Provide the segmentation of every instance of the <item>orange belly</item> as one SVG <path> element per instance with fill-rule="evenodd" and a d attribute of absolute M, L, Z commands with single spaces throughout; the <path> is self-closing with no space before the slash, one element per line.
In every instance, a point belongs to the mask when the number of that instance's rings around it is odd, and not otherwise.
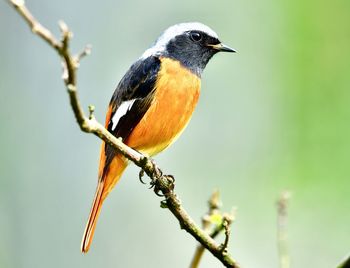
<path fill-rule="evenodd" d="M 198 100 L 200 92 L 201 79 L 192 73 L 192 72 L 181 66 L 179 62 L 168 58 L 161 58 L 161 68 L 159 72 L 154 99 L 150 107 L 144 116 L 132 132 L 128 139 L 126 140 L 126 144 L 135 149 L 143 153 L 151 156 L 160 152 L 173 143 L 182 132 L 187 125 L 191 117 Z"/>

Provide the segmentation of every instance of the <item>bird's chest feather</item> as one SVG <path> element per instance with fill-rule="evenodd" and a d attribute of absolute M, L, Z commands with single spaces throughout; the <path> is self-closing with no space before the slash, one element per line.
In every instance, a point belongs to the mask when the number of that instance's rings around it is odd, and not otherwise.
<path fill-rule="evenodd" d="M 154 98 L 152 104 L 149 109 L 131 134 L 127 141 L 128 145 L 146 154 L 153 155 L 163 150 L 173 142 L 182 132 L 188 123 L 191 117 L 198 100 L 200 92 L 200 78 L 184 67 L 177 61 L 167 58 L 161 58 L 161 68 L 157 80 Z"/>

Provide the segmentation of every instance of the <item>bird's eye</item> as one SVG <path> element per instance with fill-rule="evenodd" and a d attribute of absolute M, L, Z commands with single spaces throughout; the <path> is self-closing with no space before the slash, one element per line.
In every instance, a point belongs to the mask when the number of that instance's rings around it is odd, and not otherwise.
<path fill-rule="evenodd" d="M 195 41 L 193 42 L 198 42 L 202 40 L 202 34 L 201 34 L 197 32 L 191 32 L 190 35 L 191 40 Z"/>

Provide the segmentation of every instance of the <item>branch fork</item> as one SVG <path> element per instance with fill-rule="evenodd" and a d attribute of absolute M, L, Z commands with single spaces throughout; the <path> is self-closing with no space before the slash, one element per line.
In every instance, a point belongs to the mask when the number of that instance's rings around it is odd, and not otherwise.
<path fill-rule="evenodd" d="M 230 231 L 230 227 L 233 222 L 235 218 L 236 210 L 237 209 L 233 208 L 230 213 L 224 213 L 220 212 L 221 204 L 219 191 L 215 190 L 208 201 L 208 205 L 209 209 L 207 213 L 202 217 L 202 227 L 205 232 L 213 239 L 219 235 L 220 233 L 224 231 L 225 239 L 223 243 L 218 246 L 219 251 L 222 257 L 229 256 L 228 251 L 228 246 Z M 197 268 L 203 255 L 205 248 L 201 243 L 197 247 L 191 263 L 190 268 Z M 237 264 L 233 267 L 238 267 Z"/>

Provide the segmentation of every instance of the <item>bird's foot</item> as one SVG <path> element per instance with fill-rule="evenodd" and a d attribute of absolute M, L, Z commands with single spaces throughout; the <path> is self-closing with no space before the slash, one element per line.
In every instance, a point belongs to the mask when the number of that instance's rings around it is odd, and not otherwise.
<path fill-rule="evenodd" d="M 165 175 L 163 176 L 167 179 L 167 183 L 169 186 L 168 188 L 172 191 L 174 190 L 175 184 L 175 178 L 174 176 L 169 174 L 170 175 Z"/>
<path fill-rule="evenodd" d="M 164 175 L 162 171 L 153 160 L 151 160 L 153 165 L 153 172 L 151 176 L 150 186 L 149 189 L 153 189 L 156 195 L 162 197 L 166 196 L 173 191 L 175 184 L 175 179 L 173 175 Z M 145 172 L 142 168 L 139 173 L 139 179 L 141 183 L 145 184 L 147 183 L 143 180 L 145 173 Z"/>
<path fill-rule="evenodd" d="M 154 191 L 156 195 L 162 197 L 166 197 L 173 192 L 175 185 L 175 179 L 173 175 L 161 175 L 163 176 L 159 177 L 154 181 L 152 186 L 151 187 L 151 188 L 154 187 Z M 161 180 L 160 182 L 157 180 Z"/>
<path fill-rule="evenodd" d="M 175 179 L 174 176 L 170 175 L 164 175 L 162 171 L 156 164 L 152 159 L 152 162 L 154 166 L 154 172 L 152 177 L 151 186 L 150 188 L 153 188 L 156 195 L 162 197 L 166 196 L 173 191 L 175 183 Z"/>
<path fill-rule="evenodd" d="M 158 184 L 159 178 L 160 180 L 163 175 L 163 173 L 162 171 L 157 165 L 154 160 L 151 160 L 152 163 L 154 168 L 153 173 L 151 177 L 150 188 L 148 189 L 153 189 L 156 195 L 161 197 L 164 196 Z"/>
<path fill-rule="evenodd" d="M 153 166 L 153 171 L 150 177 L 151 180 L 150 185 L 151 187 L 149 188 L 153 188 L 156 183 L 157 179 L 163 176 L 163 172 L 161 170 L 156 164 L 154 160 L 151 160 L 151 162 Z M 147 183 L 143 180 L 145 173 L 145 172 L 142 168 L 139 173 L 139 179 L 142 184 L 146 184 Z"/>

